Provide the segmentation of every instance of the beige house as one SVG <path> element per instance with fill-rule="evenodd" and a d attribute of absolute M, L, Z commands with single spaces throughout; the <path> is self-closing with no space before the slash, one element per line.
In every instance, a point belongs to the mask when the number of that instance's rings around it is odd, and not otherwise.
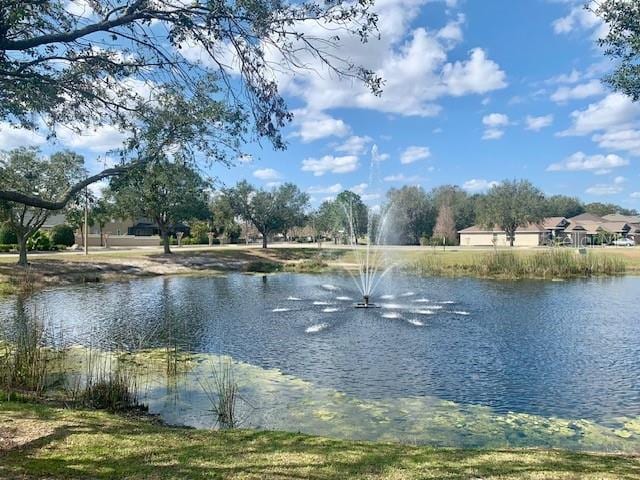
<path fill-rule="evenodd" d="M 562 244 L 572 246 L 585 246 L 603 244 L 609 244 L 615 240 L 622 238 L 630 238 L 640 245 L 640 223 L 634 223 L 635 220 L 640 220 L 638 217 L 627 217 L 615 214 L 602 217 L 589 213 L 585 213 L 571 218 L 557 217 L 548 217 L 538 224 L 530 224 L 524 227 L 519 227 L 516 231 L 514 242 L 514 246 L 536 246 L 552 244 Z M 509 242 L 506 233 L 497 227 L 488 229 L 478 225 L 473 226 L 459 231 L 461 246 L 508 246 Z"/>
<path fill-rule="evenodd" d="M 460 237 L 460 246 L 509 246 L 510 243 L 506 233 L 497 227 L 490 229 L 481 226 L 475 225 L 459 231 Z M 541 245 L 546 235 L 546 231 L 542 225 L 530 224 L 524 227 L 518 227 L 514 240 L 514 246 L 519 247 L 529 247 Z"/>

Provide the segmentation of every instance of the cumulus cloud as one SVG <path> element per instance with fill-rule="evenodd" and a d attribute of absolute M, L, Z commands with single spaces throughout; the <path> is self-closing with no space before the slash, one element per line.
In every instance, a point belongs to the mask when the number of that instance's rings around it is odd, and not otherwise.
<path fill-rule="evenodd" d="M 491 181 L 484 179 L 471 179 L 463 183 L 462 188 L 469 192 L 476 193 L 485 191 L 499 184 L 499 182 L 494 180 L 495 181 Z"/>
<path fill-rule="evenodd" d="M 510 124 L 509 118 L 507 115 L 499 113 L 492 113 L 484 116 L 482 119 L 482 124 L 486 127 L 482 139 L 485 140 L 496 140 L 501 138 L 504 134 L 503 128 Z"/>
<path fill-rule="evenodd" d="M 528 115 L 525 120 L 526 124 L 526 130 L 538 131 L 549 126 L 553 123 L 554 116 L 551 114 L 543 116 L 536 116 L 538 117 Z"/>
<path fill-rule="evenodd" d="M 25 147 L 40 146 L 46 142 L 46 137 L 37 131 L 14 126 L 6 122 L 0 122 L 0 150 L 9 150 L 20 147 Z"/>
<path fill-rule="evenodd" d="M 594 36 L 601 37 L 606 33 L 606 26 L 600 18 L 590 9 L 586 9 L 581 1 L 579 4 L 572 7 L 570 11 L 566 16 L 556 19 L 552 24 L 555 34 L 568 34 L 578 30 L 594 30 Z"/>
<path fill-rule="evenodd" d="M 582 152 L 577 152 L 560 162 L 551 164 L 547 167 L 547 171 L 608 171 L 612 169 L 629 165 L 629 161 L 615 154 L 604 155 L 600 154 L 589 156 Z"/>
<path fill-rule="evenodd" d="M 72 149 L 83 149 L 98 153 L 104 153 L 121 148 L 128 137 L 127 133 L 112 125 L 103 125 L 95 127 L 83 128 L 78 127 L 72 128 L 59 128 L 56 133 L 58 141 L 64 145 Z"/>
<path fill-rule="evenodd" d="M 372 140 L 372 138 L 368 136 L 359 136 L 355 135 L 346 139 L 346 141 L 335 148 L 335 151 L 342 153 L 346 153 L 352 155 L 358 155 L 363 154 L 366 150 L 368 145 Z"/>
<path fill-rule="evenodd" d="M 430 149 L 428 147 L 420 146 L 409 146 L 402 154 L 400 160 L 402 164 L 410 164 L 423 159 L 429 158 L 431 155 Z"/>
<path fill-rule="evenodd" d="M 410 176 L 406 176 L 401 173 L 399 174 L 395 174 L 386 176 L 382 179 L 386 182 L 400 182 L 413 183 L 421 181 L 421 177 L 416 175 Z"/>
<path fill-rule="evenodd" d="M 347 173 L 355 171 L 359 166 L 358 157 L 354 155 L 340 156 L 326 155 L 319 159 L 313 158 L 304 159 L 302 163 L 302 170 L 305 171 L 312 172 L 314 176 L 322 176 L 327 173 Z"/>
<path fill-rule="evenodd" d="M 329 186 L 314 186 L 307 188 L 307 192 L 311 194 L 336 194 L 342 191 L 344 189 L 340 183 L 337 183 Z"/>
<path fill-rule="evenodd" d="M 624 189 L 620 185 L 614 184 L 596 184 L 586 189 L 585 193 L 593 195 L 603 196 L 608 195 L 613 195 L 621 193 Z"/>
<path fill-rule="evenodd" d="M 593 140 L 597 142 L 600 147 L 604 149 L 610 149 L 627 151 L 633 155 L 640 156 L 640 130 L 632 129 L 625 129 L 621 130 L 615 130 L 607 131 L 601 134 L 597 134 L 593 136 Z"/>
<path fill-rule="evenodd" d="M 283 93 L 303 99 L 308 109 L 322 111 L 338 108 L 353 107 L 408 116 L 435 116 L 442 108 L 435 102 L 441 97 L 484 94 L 507 86 L 506 73 L 479 47 L 462 54 L 455 48 L 463 39 L 462 27 L 465 17 L 457 16 L 437 29 L 429 30 L 423 27 L 412 28 L 412 24 L 418 17 L 422 7 L 430 0 L 383 0 L 375 3 L 374 10 L 379 16 L 380 38 L 371 38 L 365 44 L 355 37 L 343 36 L 336 43 L 332 39 L 336 32 L 317 22 L 301 22 L 295 28 L 307 37 L 327 40 L 328 55 L 346 59 L 344 65 L 359 65 L 375 72 L 385 80 L 383 96 L 375 96 L 364 86 L 347 78 L 341 78 L 309 54 L 300 50 L 298 64 L 306 66 L 292 75 L 284 69 L 274 73 Z M 283 60 L 278 50 L 266 48 L 267 60 L 270 65 L 281 65 Z"/>
<path fill-rule="evenodd" d="M 258 169 L 253 172 L 253 176 L 259 180 L 272 182 L 281 179 L 281 174 L 273 168 L 264 168 L 262 169 Z"/>
<path fill-rule="evenodd" d="M 293 110 L 294 118 L 293 124 L 299 129 L 292 135 L 300 138 L 303 143 L 307 143 L 324 138 L 333 136 L 340 137 L 344 137 L 350 133 L 351 129 L 343 120 L 335 118 L 322 112 L 305 110 L 305 109 Z"/>
<path fill-rule="evenodd" d="M 557 103 L 563 104 L 571 100 L 583 99 L 603 94 L 605 91 L 600 80 L 595 79 L 586 83 L 573 86 L 572 87 L 564 86 L 559 87 L 551 96 L 551 100 Z"/>
<path fill-rule="evenodd" d="M 599 130 L 610 130 L 614 129 L 618 130 L 630 127 L 640 112 L 640 105 L 635 103 L 628 96 L 618 93 L 611 93 L 601 100 L 588 106 L 585 110 L 577 110 L 571 113 L 573 124 L 568 130 L 560 133 L 560 136 L 569 136 L 573 135 L 577 136 L 590 134 Z"/>
<path fill-rule="evenodd" d="M 630 195 L 631 198 L 636 199 L 640 199 L 640 191 L 636 192 L 632 192 Z"/>

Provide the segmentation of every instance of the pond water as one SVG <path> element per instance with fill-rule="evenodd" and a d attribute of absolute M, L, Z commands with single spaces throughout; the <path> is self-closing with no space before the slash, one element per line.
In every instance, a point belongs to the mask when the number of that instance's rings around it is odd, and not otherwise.
<path fill-rule="evenodd" d="M 565 447 L 578 449 L 640 451 L 640 277 L 628 277 L 551 282 L 532 281 L 504 282 L 473 279 L 427 278 L 399 275 L 387 277 L 373 300 L 382 308 L 355 309 L 358 293 L 349 276 L 285 274 L 262 276 L 235 274 L 222 277 L 170 277 L 66 287 L 39 292 L 24 300 L 0 298 L 0 316 L 4 331 L 9 334 L 18 309 L 34 310 L 56 333 L 51 342 L 98 347 L 104 350 L 148 351 L 163 352 L 167 347 L 194 354 L 171 375 L 160 363 L 148 359 L 144 382 L 140 382 L 142 400 L 169 422 L 207 428 L 214 424 L 207 393 L 214 366 L 223 355 L 231 357 L 241 390 L 244 426 L 288 430 L 353 439 L 394 440 L 438 445 L 484 447 L 517 446 Z"/>

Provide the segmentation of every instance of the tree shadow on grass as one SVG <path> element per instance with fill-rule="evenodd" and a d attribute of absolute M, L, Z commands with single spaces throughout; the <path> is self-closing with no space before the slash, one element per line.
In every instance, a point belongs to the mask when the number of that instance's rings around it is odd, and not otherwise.
<path fill-rule="evenodd" d="M 505 450 L 497 451 L 420 448 L 393 444 L 340 441 L 297 434 L 278 432 L 241 431 L 213 432 L 164 427 L 144 422 L 128 422 L 112 419 L 105 425 L 98 416 L 56 428 L 54 432 L 0 456 L 0 478 L 73 478 L 182 479 L 229 478 L 339 480 L 351 478 L 393 479 L 431 478 L 435 479 L 464 478 L 603 478 L 640 479 L 640 462 L 639 458 L 608 455 L 593 455 L 559 451 L 522 450 L 518 451 Z"/>

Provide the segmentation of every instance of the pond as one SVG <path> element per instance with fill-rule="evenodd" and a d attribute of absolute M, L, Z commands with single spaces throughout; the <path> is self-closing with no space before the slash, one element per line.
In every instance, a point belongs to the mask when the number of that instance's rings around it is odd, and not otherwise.
<path fill-rule="evenodd" d="M 640 277 L 624 277 L 553 282 L 531 281 L 507 282 L 462 278 L 422 278 L 397 274 L 385 278 L 373 300 L 382 308 L 355 309 L 358 293 L 350 276 L 287 274 L 260 276 L 234 274 L 218 277 L 181 276 L 58 288 L 39 292 L 24 300 L 0 298 L 0 314 L 4 331 L 9 334 L 18 309 L 34 310 L 48 325 L 52 342 L 131 352 L 160 352 L 177 349 L 194 355 L 172 374 L 150 355 L 141 385 L 141 400 L 168 422 L 206 428 L 214 425 L 207 385 L 221 355 L 232 357 L 242 399 L 243 426 L 286 430 L 353 439 L 386 440 L 463 447 L 539 446 L 608 451 L 640 451 Z"/>

